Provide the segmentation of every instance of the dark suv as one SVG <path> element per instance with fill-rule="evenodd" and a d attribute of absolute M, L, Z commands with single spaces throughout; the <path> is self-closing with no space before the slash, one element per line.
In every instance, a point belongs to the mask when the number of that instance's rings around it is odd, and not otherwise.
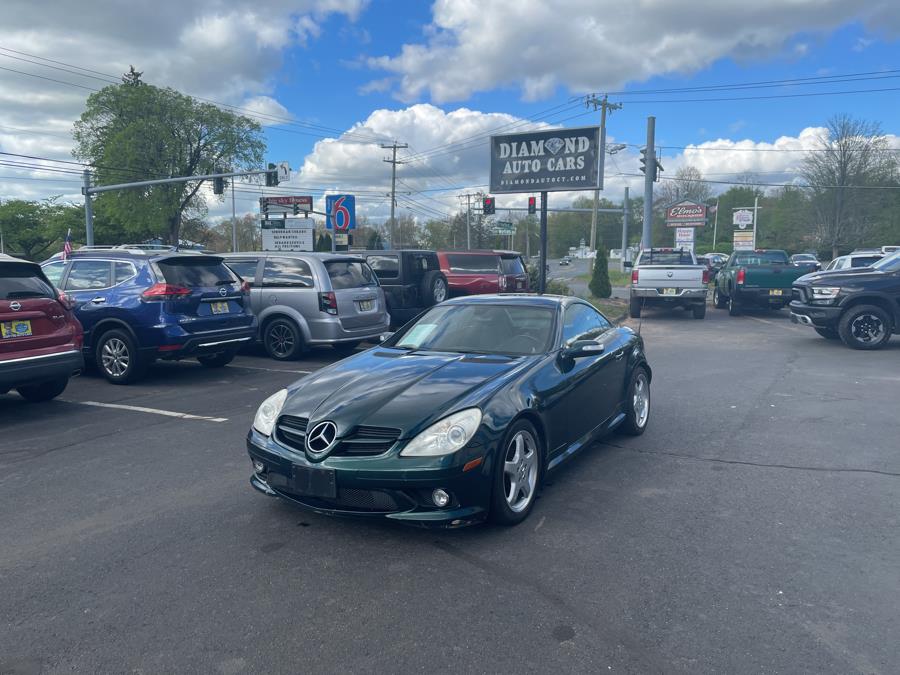
<path fill-rule="evenodd" d="M 218 257 L 204 254 L 96 248 L 72 253 L 68 260 L 50 260 L 41 265 L 46 276 L 73 299 L 76 316 L 84 327 L 84 356 L 96 364 L 102 374 L 113 384 L 126 384 L 138 379 L 157 358 L 169 360 L 194 357 L 206 367 L 224 366 L 232 360 L 241 345 L 254 339 L 258 323 L 250 310 L 248 297 L 249 289 Z"/>
<path fill-rule="evenodd" d="M 848 347 L 864 350 L 878 349 L 886 345 L 893 333 L 900 332 L 900 251 L 882 259 L 867 267 L 820 272 L 803 276 L 793 283 L 791 308 L 791 321 L 813 327 L 819 335 L 828 339 L 842 340 Z"/>
<path fill-rule="evenodd" d="M 448 280 L 441 270 L 437 254 L 433 251 L 423 250 L 370 250 L 351 254 L 364 257 L 375 273 L 385 294 L 392 325 L 397 326 L 403 325 L 426 309 L 445 300 L 449 294 Z"/>

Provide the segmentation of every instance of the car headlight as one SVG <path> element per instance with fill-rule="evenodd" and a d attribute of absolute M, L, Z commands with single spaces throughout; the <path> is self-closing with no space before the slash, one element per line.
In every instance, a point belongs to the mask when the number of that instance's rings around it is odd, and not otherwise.
<path fill-rule="evenodd" d="M 282 389 L 265 400 L 258 409 L 253 422 L 253 428 L 260 433 L 266 436 L 270 436 L 274 428 L 276 420 L 282 409 L 287 397 L 288 393 L 287 389 Z"/>
<path fill-rule="evenodd" d="M 812 287 L 811 292 L 813 301 L 819 301 L 830 302 L 836 298 L 841 291 L 841 287 Z"/>
<path fill-rule="evenodd" d="M 432 425 L 412 439 L 401 452 L 401 456 L 440 456 L 450 454 L 464 447 L 474 435 L 482 420 L 482 411 L 477 408 L 471 408 L 450 415 Z"/>

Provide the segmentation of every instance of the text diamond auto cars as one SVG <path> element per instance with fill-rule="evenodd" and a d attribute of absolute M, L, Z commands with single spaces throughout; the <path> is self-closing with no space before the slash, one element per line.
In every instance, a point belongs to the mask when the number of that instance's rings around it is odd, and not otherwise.
<path fill-rule="evenodd" d="M 571 297 L 490 295 L 454 299 L 440 304 L 375 347 L 327 367 L 270 396 L 259 408 L 246 442 L 253 465 L 252 485 L 267 494 L 280 496 L 322 513 L 382 517 L 424 525 L 456 526 L 488 518 L 503 524 L 515 524 L 528 517 L 545 474 L 597 438 L 617 428 L 631 434 L 642 434 L 649 420 L 651 370 L 640 337 L 628 328 L 616 327 L 588 303 Z"/>

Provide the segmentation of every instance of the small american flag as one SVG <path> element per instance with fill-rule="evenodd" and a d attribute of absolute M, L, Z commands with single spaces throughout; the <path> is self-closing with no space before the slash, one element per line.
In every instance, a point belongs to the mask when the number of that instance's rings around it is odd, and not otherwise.
<path fill-rule="evenodd" d="M 65 239 L 62 254 L 62 259 L 65 261 L 72 252 L 71 235 L 71 228 L 69 228 Z"/>

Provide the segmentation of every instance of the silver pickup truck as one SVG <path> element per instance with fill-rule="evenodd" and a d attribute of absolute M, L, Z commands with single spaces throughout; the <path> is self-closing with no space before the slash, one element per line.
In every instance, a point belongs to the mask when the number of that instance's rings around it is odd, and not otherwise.
<path fill-rule="evenodd" d="M 709 271 L 707 266 L 698 264 L 693 252 L 684 249 L 643 249 L 635 262 L 632 272 L 632 280 L 630 291 L 629 315 L 634 318 L 640 317 L 642 309 L 649 306 L 662 305 L 679 306 L 692 309 L 694 319 L 704 319 L 706 311 L 707 286 L 709 279 Z"/>

